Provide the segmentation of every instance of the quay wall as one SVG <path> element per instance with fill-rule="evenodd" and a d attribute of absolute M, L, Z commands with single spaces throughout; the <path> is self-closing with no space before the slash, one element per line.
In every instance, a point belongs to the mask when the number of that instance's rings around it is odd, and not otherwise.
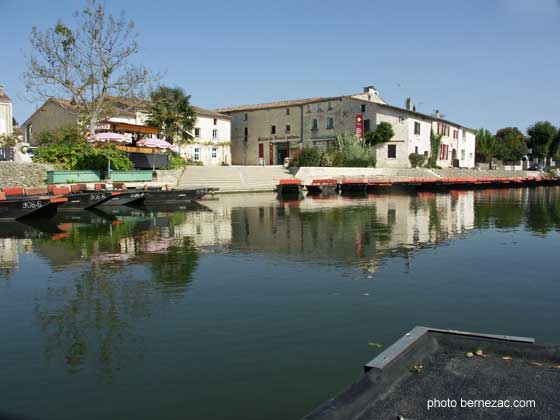
<path fill-rule="evenodd" d="M 0 161 L 0 187 L 18 186 L 27 187 L 37 187 L 46 185 L 47 175 L 47 171 L 52 170 L 52 166 L 47 164 L 31 163 L 18 163 L 10 161 Z"/>

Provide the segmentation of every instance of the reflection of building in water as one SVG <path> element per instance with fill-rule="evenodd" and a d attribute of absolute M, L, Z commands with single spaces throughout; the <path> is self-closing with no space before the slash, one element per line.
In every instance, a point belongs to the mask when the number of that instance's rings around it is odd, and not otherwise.
<path fill-rule="evenodd" d="M 370 271 L 374 271 L 379 259 L 388 255 L 407 255 L 414 248 L 433 245 L 473 228 L 474 222 L 474 196 L 472 191 L 462 191 L 457 193 L 441 194 L 430 193 L 406 195 L 381 194 L 362 199 L 348 199 L 344 197 L 334 197 L 330 199 L 319 199 L 307 198 L 303 201 L 277 206 L 277 202 L 264 202 L 261 206 L 232 208 L 232 248 L 244 251 L 285 254 L 307 259 L 313 258 L 319 261 L 362 265 Z"/>
<path fill-rule="evenodd" d="M 174 233 L 176 237 L 183 237 L 187 236 L 192 237 L 196 245 L 200 247 L 226 244 L 230 243 L 232 234 L 231 217 L 231 209 L 226 207 L 213 205 L 209 201 L 209 207 L 213 207 L 211 211 L 198 211 L 185 213 L 185 218 L 184 223 L 175 226 Z"/>
<path fill-rule="evenodd" d="M 32 244 L 31 239 L 1 238 L 0 239 L 0 274 L 9 276 L 19 269 L 20 261 L 20 255 L 22 252 L 26 253 L 30 252 Z"/>

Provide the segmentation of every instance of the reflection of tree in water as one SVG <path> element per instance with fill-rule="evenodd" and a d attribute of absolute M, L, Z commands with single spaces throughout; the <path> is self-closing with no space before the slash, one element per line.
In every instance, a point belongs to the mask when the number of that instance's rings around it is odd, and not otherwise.
<path fill-rule="evenodd" d="M 560 229 L 560 196 L 558 188 L 544 187 L 530 189 L 527 203 L 526 218 L 526 225 L 529 231 L 540 234 L 545 234 L 551 231 Z"/>
<path fill-rule="evenodd" d="M 134 332 L 134 322 L 148 318 L 156 307 L 183 296 L 198 262 L 198 253 L 191 238 L 174 238 L 172 225 L 163 229 L 139 230 L 130 225 L 125 227 L 97 232 L 94 236 L 88 227 L 88 234 L 72 232 L 69 236 L 71 243 L 80 248 L 91 250 L 86 266 L 81 266 L 80 274 L 59 284 L 50 284 L 45 297 L 36 306 L 37 318 L 46 335 L 46 352 L 48 359 L 63 360 L 69 372 L 79 372 L 88 366 L 93 366 L 95 371 L 101 372 L 103 378 L 110 381 L 115 373 L 130 359 L 141 357 L 142 336 Z M 46 247 L 67 247 L 63 240 L 42 245 Z M 124 252 L 126 258 L 117 258 L 119 249 Z M 141 267 L 148 267 L 149 273 L 143 274 Z M 125 236 L 133 232 L 135 236 Z"/>
<path fill-rule="evenodd" d="M 482 229 L 491 227 L 502 228 L 516 228 L 524 225 L 529 231 L 539 234 L 545 234 L 551 231 L 560 229 L 560 187 L 537 187 L 535 188 L 492 190 L 484 190 L 477 193 L 477 199 L 475 203 L 475 226 Z"/>

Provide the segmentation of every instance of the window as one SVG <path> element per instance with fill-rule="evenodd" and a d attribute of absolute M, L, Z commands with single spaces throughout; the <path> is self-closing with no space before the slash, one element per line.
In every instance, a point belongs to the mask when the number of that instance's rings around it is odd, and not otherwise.
<path fill-rule="evenodd" d="M 396 158 L 397 156 L 397 145 L 393 144 L 391 144 L 387 146 L 387 157 L 390 158 Z"/>
<path fill-rule="evenodd" d="M 276 127 L 277 126 L 273 125 L 271 127 L 271 134 L 276 134 Z"/>
<path fill-rule="evenodd" d="M 244 115 L 244 121 L 247 121 L 248 119 L 248 115 L 246 112 Z"/>
<path fill-rule="evenodd" d="M 420 135 L 421 133 L 421 126 L 419 122 L 414 122 L 414 134 L 416 135 Z"/>
<path fill-rule="evenodd" d="M 461 151 L 461 160 L 465 160 L 465 154 L 466 156 L 465 151 L 463 148 Z"/>
<path fill-rule="evenodd" d="M 366 110 L 366 106 L 365 104 L 361 104 L 361 111 L 363 114 Z"/>
<path fill-rule="evenodd" d="M 194 151 L 194 159 L 195 161 L 199 161 L 200 159 L 200 148 L 195 148 Z"/>
<path fill-rule="evenodd" d="M 417 154 L 419 154 L 419 150 L 418 146 L 415 146 L 415 154 L 419 155 Z"/>
<path fill-rule="evenodd" d="M 289 124 L 287 124 L 285 130 L 286 133 L 290 133 L 291 131 L 291 125 Z"/>
<path fill-rule="evenodd" d="M 217 125 L 217 120 L 215 117 L 213 120 L 213 125 Z"/>
<path fill-rule="evenodd" d="M 248 136 L 249 132 L 248 131 L 248 127 L 244 127 L 244 142 L 247 142 L 248 140 Z"/>
<path fill-rule="evenodd" d="M 388 209 L 387 212 L 387 224 L 392 225 L 394 225 L 396 222 L 396 209 Z"/>
<path fill-rule="evenodd" d="M 332 117 L 328 117 L 327 119 L 327 123 L 326 128 L 329 129 L 333 129 L 334 127 L 334 118 Z"/>
<path fill-rule="evenodd" d="M 363 127 L 364 133 L 366 133 L 370 132 L 370 120 L 368 119 L 364 119 L 363 122 Z"/>
<path fill-rule="evenodd" d="M 290 110 L 288 107 L 286 110 L 286 115 L 290 115 Z"/>
<path fill-rule="evenodd" d="M 212 147 L 211 151 L 211 155 L 212 159 L 216 159 L 217 157 L 217 149 L 216 147 Z"/>
<path fill-rule="evenodd" d="M 200 138 L 200 128 L 195 128 L 194 133 L 194 137 L 196 138 Z"/>
<path fill-rule="evenodd" d="M 218 137 L 218 129 L 213 129 L 212 132 L 212 139 L 217 139 Z"/>
<path fill-rule="evenodd" d="M 315 117 L 313 120 L 312 118 L 312 125 L 311 129 L 313 130 L 317 130 L 318 128 L 318 121 Z"/>
<path fill-rule="evenodd" d="M 453 137 L 454 139 L 458 139 L 459 138 L 459 134 L 458 130 L 454 130 L 453 133 Z"/>
<path fill-rule="evenodd" d="M 307 113 L 310 113 L 311 111 L 311 105 L 307 105 Z"/>

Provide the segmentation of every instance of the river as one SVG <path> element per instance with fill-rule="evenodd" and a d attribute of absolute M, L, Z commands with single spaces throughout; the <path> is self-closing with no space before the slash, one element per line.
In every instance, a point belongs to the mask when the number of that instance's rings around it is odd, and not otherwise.
<path fill-rule="evenodd" d="M 0 225 L 0 411 L 29 419 L 210 419 L 275 420 L 298 419 L 361 375 L 362 365 L 416 325 L 533 337 L 539 341 L 560 343 L 560 277 L 557 273 L 560 254 L 560 187 L 526 188 L 408 194 L 379 194 L 361 198 L 307 198 L 301 201 L 279 202 L 273 194 L 227 195 L 183 208 L 117 209 L 107 212 L 60 213 L 53 220 L 32 225 L 14 222 Z"/>

